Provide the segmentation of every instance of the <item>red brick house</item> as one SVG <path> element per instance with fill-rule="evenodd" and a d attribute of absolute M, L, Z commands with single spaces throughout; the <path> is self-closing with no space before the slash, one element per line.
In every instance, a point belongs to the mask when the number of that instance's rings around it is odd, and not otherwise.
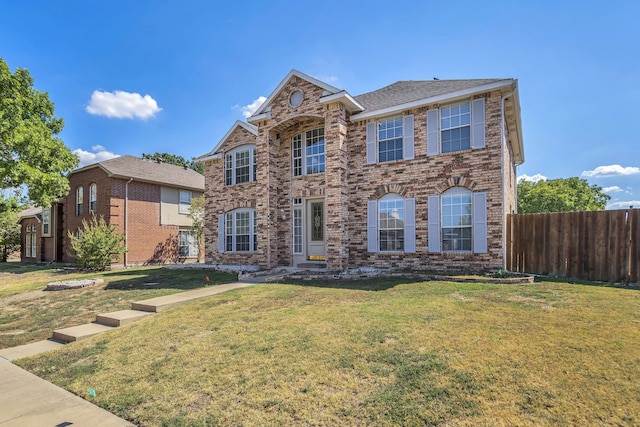
<path fill-rule="evenodd" d="M 447 269 L 496 270 L 505 266 L 506 215 L 516 211 L 516 166 L 524 161 L 517 79 L 492 79 L 401 81 L 358 97 L 293 69 L 246 123 L 237 121 L 212 151 L 198 158 L 205 163 L 206 262 L 263 267 L 315 265 L 338 271 L 362 266 L 440 270 Z"/>
<path fill-rule="evenodd" d="M 87 166 L 73 171 L 68 175 L 71 192 L 49 208 L 40 208 L 37 212 L 23 213 L 22 219 L 23 241 L 22 259 L 40 262 L 75 262 L 70 250 L 68 231 L 75 232 L 82 227 L 82 220 L 89 220 L 94 215 L 101 217 L 116 227 L 117 231 L 124 236 L 128 252 L 120 259 L 123 265 L 197 261 L 197 245 L 190 232 L 191 220 L 189 216 L 190 199 L 203 195 L 204 177 L 194 170 L 130 156 L 122 156 Z"/>

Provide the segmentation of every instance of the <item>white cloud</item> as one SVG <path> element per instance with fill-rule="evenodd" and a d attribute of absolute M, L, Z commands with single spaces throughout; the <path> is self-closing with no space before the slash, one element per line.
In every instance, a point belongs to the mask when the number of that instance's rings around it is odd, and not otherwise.
<path fill-rule="evenodd" d="M 251 103 L 247 105 L 239 107 L 234 107 L 236 108 L 240 108 L 242 111 L 243 116 L 246 118 L 250 117 L 264 102 L 267 98 L 263 96 L 260 96 Z"/>
<path fill-rule="evenodd" d="M 72 152 L 79 158 L 80 162 L 78 167 L 82 167 L 121 156 L 108 151 L 102 146 L 100 145 L 96 145 L 91 148 L 92 151 L 87 151 L 80 149 L 76 149 Z"/>
<path fill-rule="evenodd" d="M 640 174 L 640 167 L 624 167 L 620 165 L 608 165 L 606 166 L 598 166 L 593 170 L 587 171 L 583 171 L 582 174 L 583 177 L 589 177 L 598 178 L 618 176 L 626 176 L 631 175 Z"/>
<path fill-rule="evenodd" d="M 640 208 L 640 201 L 636 200 L 634 201 L 620 201 L 611 203 L 607 205 L 607 209 L 609 210 L 622 209 L 628 209 L 631 205 L 635 208 Z"/>
<path fill-rule="evenodd" d="M 630 192 L 618 186 L 609 186 L 611 187 L 606 187 L 601 190 L 605 193 L 618 193 L 623 192 L 621 193 L 631 194 Z"/>
<path fill-rule="evenodd" d="M 532 176 L 526 175 L 528 174 L 524 174 L 518 177 L 517 178 L 517 182 L 526 181 L 534 182 L 535 183 L 541 181 L 546 181 L 547 177 L 541 174 L 536 174 Z"/>
<path fill-rule="evenodd" d="M 117 90 L 113 92 L 107 92 L 95 90 L 92 95 L 89 104 L 86 108 L 87 112 L 93 115 L 105 116 L 111 118 L 137 118 L 145 120 L 152 117 L 162 110 L 154 99 L 148 94 L 143 96 L 138 93 L 131 93 Z"/>

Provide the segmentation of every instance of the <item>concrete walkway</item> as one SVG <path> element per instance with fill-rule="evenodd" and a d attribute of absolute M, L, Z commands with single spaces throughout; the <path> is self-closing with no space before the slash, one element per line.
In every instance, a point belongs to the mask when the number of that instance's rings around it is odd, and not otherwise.
<path fill-rule="evenodd" d="M 76 427 L 85 426 L 107 427 L 116 426 L 132 426 L 132 424 L 65 390 L 50 383 L 14 365 L 9 361 L 53 350 L 64 345 L 60 342 L 46 340 L 17 347 L 0 350 L 0 427 L 38 427 L 42 426 L 61 427 L 72 426 Z M 129 319 L 141 319 L 147 315 L 165 310 L 190 301 L 227 291 L 251 286 L 262 281 L 255 280 L 213 286 L 132 303 L 132 310 L 98 315 L 97 320 L 103 319 L 114 324 L 107 326 L 95 323 L 54 331 L 54 337 L 68 337 L 67 342 L 75 341 L 113 328 L 125 323 Z M 129 311 L 136 311 L 139 315 L 130 315 Z"/>

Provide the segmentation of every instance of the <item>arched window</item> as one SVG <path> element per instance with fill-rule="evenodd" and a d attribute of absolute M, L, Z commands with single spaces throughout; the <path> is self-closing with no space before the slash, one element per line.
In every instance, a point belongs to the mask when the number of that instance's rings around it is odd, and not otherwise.
<path fill-rule="evenodd" d="M 90 185 L 89 193 L 89 212 L 90 214 L 94 214 L 96 213 L 97 201 L 97 185 L 94 183 Z"/>
<path fill-rule="evenodd" d="M 368 252 L 387 252 L 392 251 L 415 252 L 415 199 L 411 198 L 404 198 L 400 195 L 395 193 L 389 193 L 377 200 L 369 201 L 367 206 Z"/>
<path fill-rule="evenodd" d="M 441 197 L 441 217 L 442 225 L 441 229 L 442 249 L 445 251 L 471 251 L 472 245 L 472 192 L 464 188 L 455 187 L 444 192 Z"/>
<path fill-rule="evenodd" d="M 83 215 L 83 187 L 79 186 L 76 191 L 76 216 L 79 216 Z"/>
<path fill-rule="evenodd" d="M 257 151 L 255 145 L 246 145 L 233 149 L 225 154 L 225 185 L 232 185 L 256 181 L 257 165 Z"/>

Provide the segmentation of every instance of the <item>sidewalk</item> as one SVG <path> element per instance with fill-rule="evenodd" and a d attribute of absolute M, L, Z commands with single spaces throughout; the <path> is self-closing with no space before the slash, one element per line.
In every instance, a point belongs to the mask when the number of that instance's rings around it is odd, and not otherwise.
<path fill-rule="evenodd" d="M 53 350 L 63 345 L 48 340 L 17 347 L 0 350 L 0 427 L 38 427 L 42 426 L 61 427 L 74 427 L 89 426 L 93 427 L 130 426 L 134 425 L 101 408 L 14 365 L 9 361 Z M 260 283 L 260 279 L 241 282 L 237 282 L 198 289 L 132 303 L 132 305 L 147 312 L 156 313 L 183 303 L 230 290 L 242 288 Z"/>

